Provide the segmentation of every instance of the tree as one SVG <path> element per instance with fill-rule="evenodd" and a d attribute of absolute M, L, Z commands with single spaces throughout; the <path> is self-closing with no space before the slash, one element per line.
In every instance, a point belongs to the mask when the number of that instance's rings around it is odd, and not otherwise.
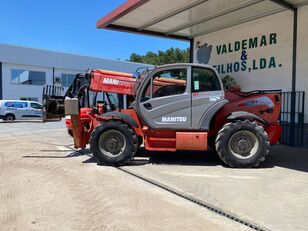
<path fill-rule="evenodd" d="M 146 53 L 145 55 L 141 55 L 134 53 L 131 54 L 129 61 L 141 63 L 151 64 L 154 65 L 159 65 L 175 63 L 188 63 L 189 61 L 190 53 L 189 48 L 185 49 L 173 48 L 171 48 L 165 51 L 160 51 L 160 49 L 157 53 L 151 52 L 152 51 Z"/>

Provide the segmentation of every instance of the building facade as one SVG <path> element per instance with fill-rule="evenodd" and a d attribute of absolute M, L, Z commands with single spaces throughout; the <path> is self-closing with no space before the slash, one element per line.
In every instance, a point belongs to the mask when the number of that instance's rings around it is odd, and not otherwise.
<path fill-rule="evenodd" d="M 287 125 L 285 132 L 287 136 L 291 136 L 291 132 L 286 131 L 292 120 L 291 113 L 292 103 L 295 107 L 294 122 L 297 127 L 292 135 L 301 143 L 308 147 L 308 108 L 305 104 L 308 100 L 308 15 L 308 5 L 298 7 L 297 35 L 296 76 L 295 82 L 296 98 L 293 103 L 292 100 L 293 53 L 293 12 L 289 11 L 282 12 L 245 23 L 203 35 L 194 38 L 194 62 L 209 64 L 216 68 L 221 77 L 230 76 L 234 78 L 243 91 L 264 90 L 271 90 L 276 89 L 282 91 L 282 108 L 281 121 Z"/>
<path fill-rule="evenodd" d="M 216 68 L 221 77 L 230 76 L 234 78 L 243 91 L 260 90 L 282 90 L 282 111 L 280 120 L 283 127 L 282 143 L 297 146 L 308 146 L 308 109 L 305 105 L 308 99 L 308 79 L 307 75 L 308 61 L 308 0 L 232 0 L 228 1 L 222 0 L 203 0 L 179 1 L 167 0 L 163 1 L 145 0 L 126 1 L 126 2 L 97 21 L 97 28 L 116 30 L 182 40 L 190 42 L 191 52 L 191 62 L 210 64 Z"/>
<path fill-rule="evenodd" d="M 55 85 L 62 86 L 66 89 L 73 81 L 75 74 L 82 73 L 92 69 L 104 69 L 108 70 L 132 73 L 138 68 L 146 65 L 123 61 L 116 61 L 112 60 L 64 53 L 18 46 L 2 44 L 0 44 L 0 99 L 16 99 L 39 101 L 40 103 L 42 96 L 42 90 L 44 85 Z"/>

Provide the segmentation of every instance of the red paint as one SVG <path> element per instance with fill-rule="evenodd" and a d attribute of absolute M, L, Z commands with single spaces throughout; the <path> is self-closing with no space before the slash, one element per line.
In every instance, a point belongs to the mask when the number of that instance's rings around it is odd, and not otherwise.
<path fill-rule="evenodd" d="M 272 124 L 269 126 L 265 127 L 265 131 L 267 132 L 270 142 L 271 145 L 277 144 L 280 138 L 282 131 L 282 126 L 280 124 L 276 123 L 277 124 Z"/>
<path fill-rule="evenodd" d="M 223 126 L 225 124 L 229 122 L 227 118 L 232 112 L 243 111 L 251 113 L 256 115 L 260 117 L 267 122 L 270 126 L 276 124 L 279 118 L 281 106 L 280 104 L 281 100 L 280 101 L 281 96 L 277 93 L 257 94 L 258 93 L 252 94 L 246 94 L 241 92 L 233 91 L 226 91 L 225 97 L 229 102 L 223 108 L 219 110 L 215 117 L 209 132 L 209 137 L 216 136 L 218 132 Z M 265 105 L 248 106 L 244 102 L 248 100 L 253 100 L 257 97 L 268 97 L 274 106 L 272 113 L 265 112 L 269 107 Z M 278 97 L 278 101 L 277 103 L 275 97 Z"/>
<path fill-rule="evenodd" d="M 280 111 L 280 95 L 276 93 L 259 94 L 255 93 L 247 94 L 240 92 L 226 91 L 226 99 L 230 102 L 220 109 L 214 117 L 209 131 L 201 131 L 197 130 L 193 131 L 157 130 L 153 130 L 143 123 L 134 108 L 118 111 L 128 115 L 137 123 L 138 127 L 132 127 L 138 136 L 143 138 L 146 150 L 159 151 L 196 150 L 207 150 L 208 146 L 208 137 L 214 137 L 223 126 L 223 125 L 229 122 L 227 118 L 232 112 L 241 111 L 249 112 L 259 116 L 270 125 L 262 125 L 267 133 L 271 144 L 277 143 L 280 137 L 282 129 L 278 122 Z M 67 127 L 73 129 L 75 148 L 85 148 L 89 141 L 92 131 L 98 125 L 113 120 L 118 120 L 124 122 L 123 119 L 114 116 L 104 117 L 103 105 L 98 105 L 98 114 L 94 114 L 92 108 L 81 108 L 80 115 L 71 117 L 71 120 L 66 120 Z M 134 79 L 131 74 L 98 70 L 91 72 L 91 83 L 90 87 L 92 91 L 102 92 L 103 91 L 131 95 L 135 95 L 136 89 L 139 84 L 140 79 Z M 171 84 L 169 80 L 163 80 L 161 81 L 155 81 L 155 85 Z M 182 82 L 175 82 L 172 84 L 182 84 Z M 104 82 L 104 78 L 108 78 L 108 82 Z M 262 101 L 262 97 L 267 99 Z M 273 105 L 273 110 L 269 110 Z"/>
<path fill-rule="evenodd" d="M 113 11 L 96 22 L 96 27 L 99 28 L 104 28 L 108 26 L 118 19 L 134 10 L 140 6 L 148 2 L 150 0 L 127 0 L 126 2 L 117 8 Z"/>
<path fill-rule="evenodd" d="M 136 79 L 132 77 L 132 74 L 125 73 L 119 72 L 104 71 L 100 70 L 94 70 L 91 74 L 91 80 L 90 89 L 91 91 L 102 92 L 111 92 L 121 94 L 131 95 L 135 95 L 136 90 L 139 85 L 139 83 Z"/>
<path fill-rule="evenodd" d="M 209 149 L 208 148 L 207 139 L 207 132 L 176 132 L 176 149 L 179 150 L 200 150 L 200 151 Z"/>

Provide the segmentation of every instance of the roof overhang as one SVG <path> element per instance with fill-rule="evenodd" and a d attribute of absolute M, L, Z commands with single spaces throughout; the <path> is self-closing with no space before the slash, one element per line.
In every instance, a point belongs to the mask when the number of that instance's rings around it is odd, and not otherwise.
<path fill-rule="evenodd" d="M 195 37 L 206 34 L 254 20 L 287 10 L 293 10 L 302 5 L 308 4 L 308 0 L 230 0 L 228 1 L 222 0 L 134 0 L 127 0 L 125 3 L 101 19 L 97 21 L 97 28 L 114 30 L 176 39 L 183 40 L 190 40 Z"/>

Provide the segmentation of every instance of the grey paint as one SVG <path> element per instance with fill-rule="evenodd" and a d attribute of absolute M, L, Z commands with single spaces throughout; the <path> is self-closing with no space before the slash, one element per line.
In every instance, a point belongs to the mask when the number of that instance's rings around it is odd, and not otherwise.
<path fill-rule="evenodd" d="M 136 100 L 138 102 L 136 105 L 136 109 L 142 120 L 150 127 L 154 129 L 177 129 L 194 130 L 199 129 L 199 124 L 202 116 L 207 109 L 218 100 L 224 99 L 224 91 L 207 92 L 196 97 L 192 97 L 191 90 L 191 66 L 196 66 L 213 70 L 217 74 L 216 70 L 212 66 L 197 64 L 181 64 L 179 65 L 173 64 L 171 65 L 165 65 L 157 68 L 146 77 L 140 86 Z M 168 96 L 156 98 L 151 98 L 145 102 L 141 102 L 141 94 L 156 73 L 165 70 L 173 69 L 176 68 L 187 68 L 187 84 L 186 91 L 184 94 Z M 163 121 L 162 117 L 185 117 L 187 120 L 178 122 Z M 146 104 L 150 104 L 152 108 L 148 109 L 144 107 Z M 221 86 L 223 85 L 220 79 L 219 79 Z"/>
<path fill-rule="evenodd" d="M 108 113 L 104 113 L 101 117 L 101 118 L 108 117 L 114 117 L 122 119 L 126 122 L 128 123 L 132 126 L 136 128 L 138 128 L 139 127 L 136 121 L 129 116 L 129 115 L 119 112 L 106 112 Z"/>
<path fill-rule="evenodd" d="M 152 99 L 144 103 L 150 103 L 152 106 L 152 110 L 146 110 L 141 104 L 141 110 L 146 122 L 151 128 L 162 129 L 189 129 L 191 124 L 191 97 L 190 93 L 184 93 L 186 94 L 176 95 L 170 96 Z M 186 121 L 181 123 L 177 122 L 169 123 L 171 122 L 163 122 L 162 119 L 164 117 L 186 117 Z"/>
<path fill-rule="evenodd" d="M 201 128 L 200 124 L 202 124 L 201 120 L 202 121 L 206 119 L 203 117 L 208 117 L 209 121 L 210 120 L 214 114 L 212 115 L 209 111 L 209 114 L 205 115 L 212 106 L 224 99 L 224 91 L 215 91 L 211 92 L 206 92 L 207 94 L 203 96 L 192 96 L 192 117 L 193 119 L 192 124 L 192 128 L 198 129 Z M 206 128 L 202 127 L 202 129 Z"/>
<path fill-rule="evenodd" d="M 163 97 L 155 98 L 151 98 L 145 102 L 137 103 L 137 109 L 139 112 L 139 114 L 149 127 L 156 129 L 186 129 L 190 128 L 191 124 L 191 86 L 189 81 L 191 73 L 191 69 L 190 65 L 186 64 L 182 64 L 178 65 L 165 65 L 157 68 L 147 76 L 140 87 L 137 97 L 137 102 L 141 102 L 141 95 L 143 91 L 147 86 L 147 84 L 152 78 L 155 74 L 161 71 L 166 70 L 179 68 L 180 69 L 187 68 L 187 82 L 186 91 L 184 94 L 167 96 Z M 186 121 L 178 123 L 178 122 L 171 123 L 162 121 L 162 117 L 186 117 Z M 146 104 L 151 104 L 152 108 L 150 111 L 143 106 Z"/>
<path fill-rule="evenodd" d="M 214 116 L 223 106 L 229 102 L 228 100 L 224 99 L 223 99 L 211 105 L 202 116 L 201 121 L 200 119 L 200 124 L 198 125 L 200 129 L 205 130 L 209 130 L 211 121 Z"/>
<path fill-rule="evenodd" d="M 210 60 L 213 48 L 213 46 L 208 44 L 209 43 L 206 43 L 202 45 L 198 44 L 197 43 L 198 47 L 197 54 L 197 59 L 198 63 L 208 64 Z"/>

